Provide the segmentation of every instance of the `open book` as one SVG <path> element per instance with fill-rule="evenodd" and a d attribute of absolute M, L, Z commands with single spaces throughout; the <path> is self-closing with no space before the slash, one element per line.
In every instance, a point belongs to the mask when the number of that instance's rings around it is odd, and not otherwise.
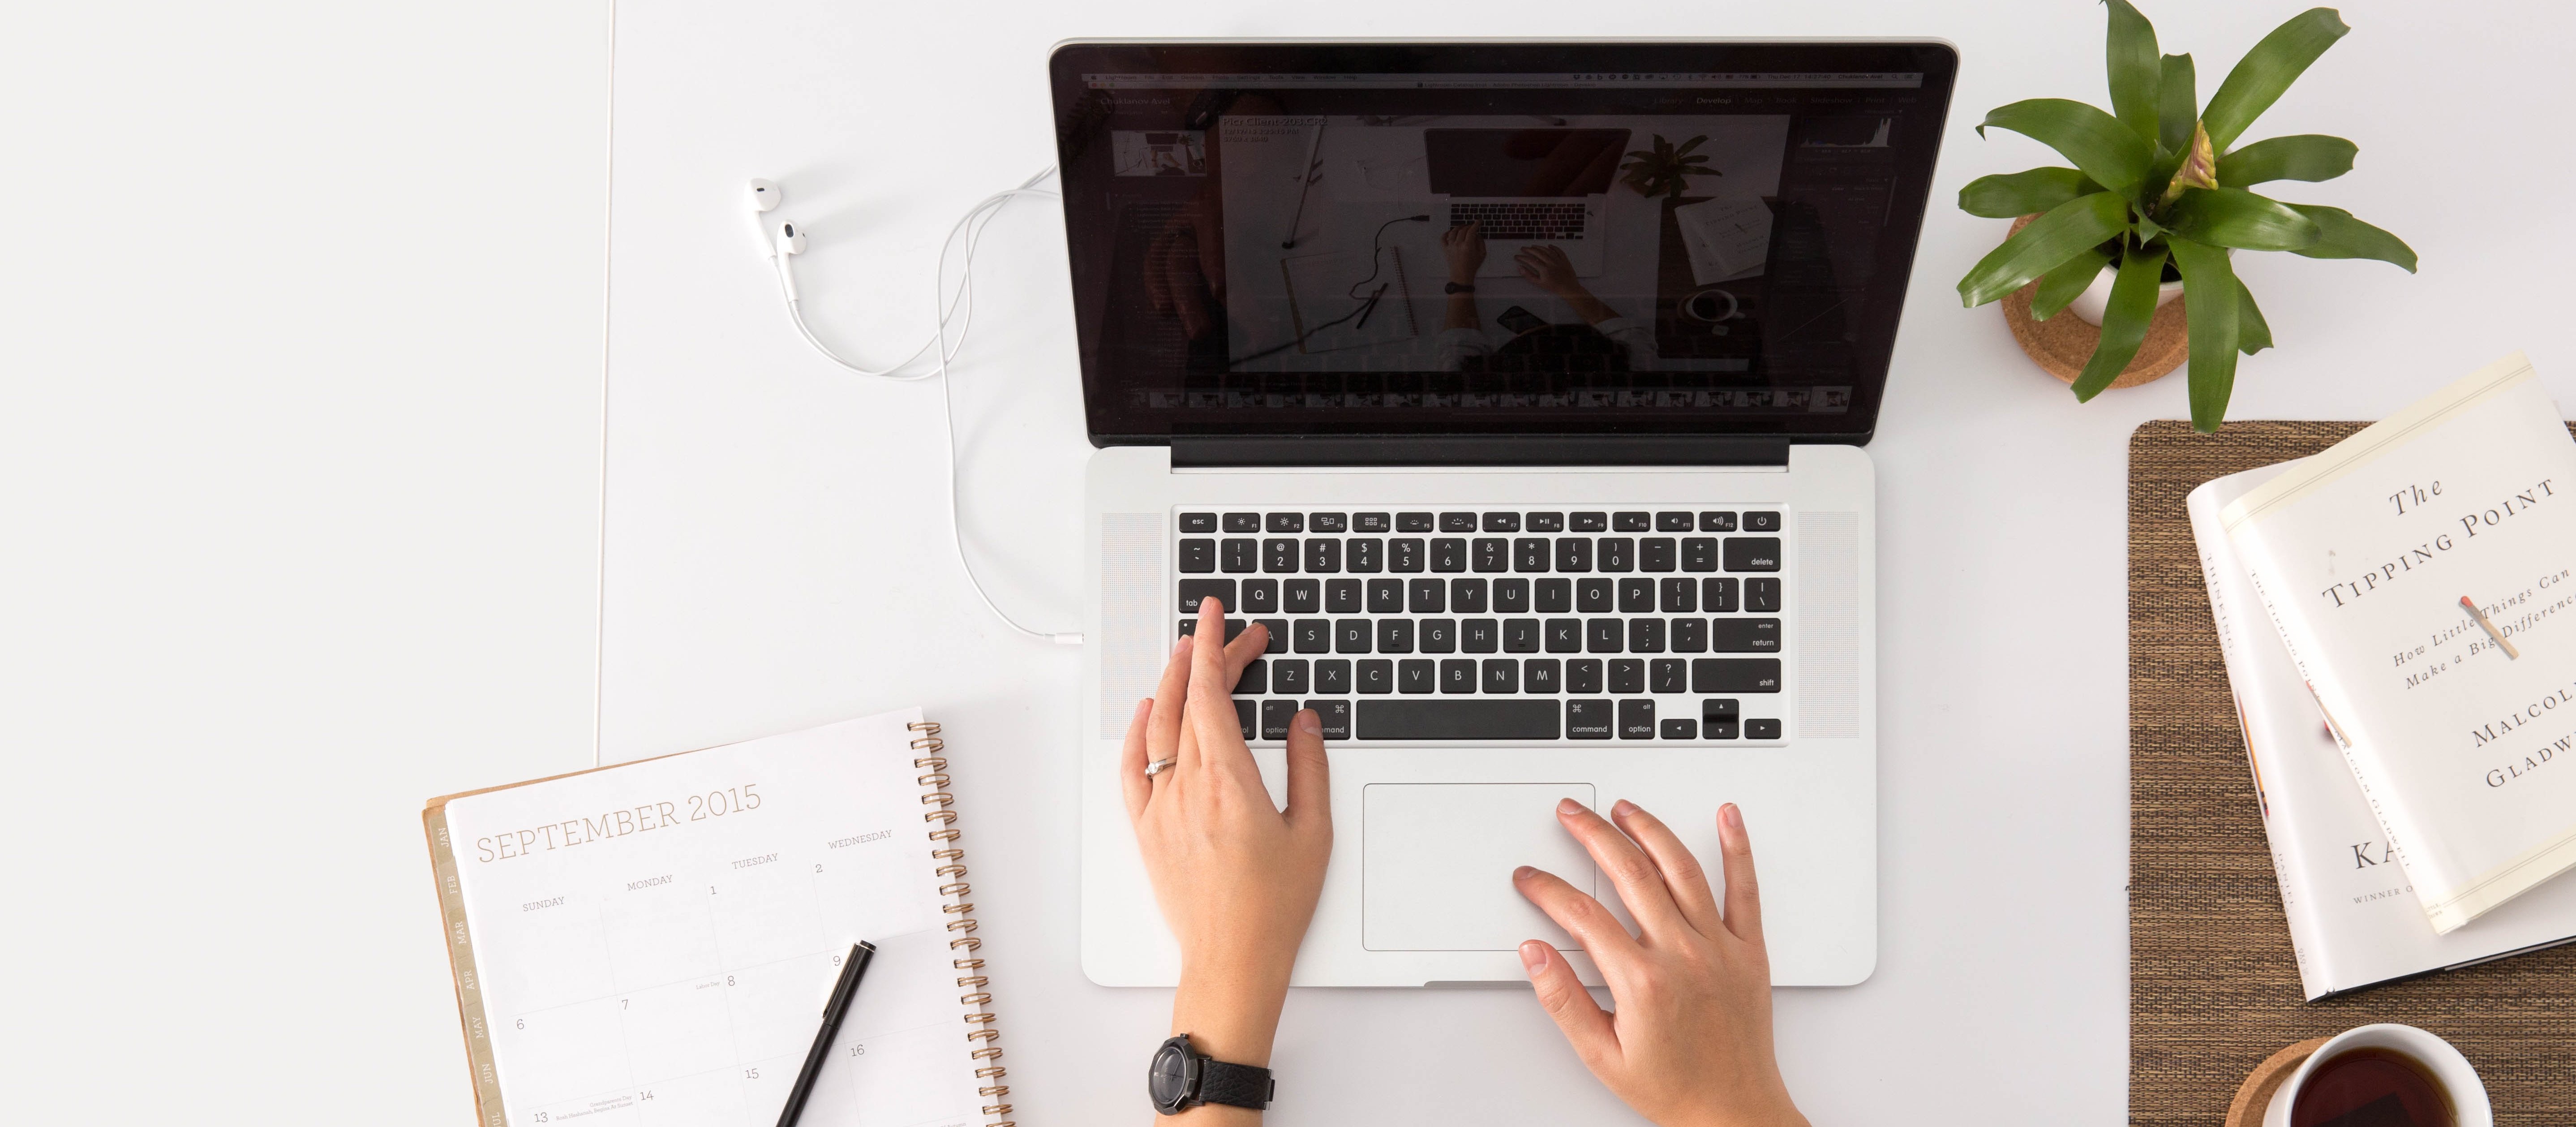
<path fill-rule="evenodd" d="M 2333 737 L 2254 595 L 2249 579 L 2217 522 L 2220 509 L 2288 468 L 2284 463 L 2204 483 L 2190 494 L 2187 506 L 2275 869 L 2305 998 L 2310 1000 L 2416 974 L 2478 963 L 2576 938 L 2576 880 L 2553 881 L 2449 934 L 2435 933 Z"/>
<path fill-rule="evenodd" d="M 424 813 L 483 1127 L 565 1124 L 772 1124 L 816 1036 L 842 958 L 857 939 L 877 946 L 800 1122 L 878 1127 L 1007 1127 L 1011 1108 L 969 892 L 940 730 L 913 710 L 433 800 Z"/>
<path fill-rule="evenodd" d="M 2279 473 L 2221 508 L 2218 521 L 2244 565 L 2253 591 L 2338 738 L 2348 764 L 2435 931 L 2448 933 L 2576 864 L 2576 443 L 2524 357 L 2517 353 Z"/>

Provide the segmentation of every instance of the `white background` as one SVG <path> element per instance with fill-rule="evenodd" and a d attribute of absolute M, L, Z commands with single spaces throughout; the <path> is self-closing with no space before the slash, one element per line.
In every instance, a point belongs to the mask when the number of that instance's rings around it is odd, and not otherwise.
<path fill-rule="evenodd" d="M 2185 413 L 2180 377 L 2079 407 L 2015 351 L 1994 309 L 1959 310 L 1950 286 L 2004 231 L 1945 202 L 1970 177 L 2055 161 L 2032 141 L 1970 130 L 1985 108 L 2027 96 L 2103 99 L 2098 4 L 1771 3 L 821 4 L 499 5 L 19 5 L 0 56 L 0 858 L 8 877 L 0 1066 L 15 1118 L 459 1123 L 471 1104 L 417 814 L 425 797 L 638 754 L 750 737 L 916 702 L 951 725 L 1022 1122 L 1095 1123 L 1144 1114 L 1137 1076 L 1168 999 L 1089 986 L 1074 959 L 1073 654 L 1019 641 L 975 610 L 947 545 L 937 471 L 937 388 L 863 385 L 820 362 L 790 334 L 738 206 L 744 177 L 778 177 L 816 236 L 804 275 L 820 333 L 877 359 L 925 334 L 935 241 L 964 204 L 1050 162 L 1044 54 L 1058 38 L 1157 35 L 1933 35 L 1959 44 L 1964 67 L 1881 424 L 1882 916 L 1879 972 L 1863 987 L 1779 996 L 1782 1066 L 1817 1122 L 2113 1122 L 2126 1071 L 2123 463 L 2133 426 Z M 2576 388 L 2565 324 L 2565 8 L 2370 3 L 2343 8 L 2355 30 L 2250 135 L 2328 131 L 2361 144 L 2354 176 L 2280 194 L 2345 207 L 2408 238 L 2426 268 L 2240 255 L 2282 347 L 2242 364 L 2237 417 L 2373 418 L 2516 347 L 2529 349 L 2562 404 Z M 1072 627 L 1081 435 L 1058 220 L 1032 207 L 995 227 L 983 324 L 961 367 L 969 537 L 999 598 L 1042 627 Z M 1627 1122 L 1518 992 L 1300 991 L 1281 1030 L 1282 1123 Z M 2237 55 L 2296 5 L 2157 3 L 2165 45 L 2200 57 L 2204 98 Z"/>

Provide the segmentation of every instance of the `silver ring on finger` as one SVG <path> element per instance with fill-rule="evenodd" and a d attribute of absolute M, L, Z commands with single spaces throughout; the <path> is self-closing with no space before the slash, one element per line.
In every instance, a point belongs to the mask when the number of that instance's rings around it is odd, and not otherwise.
<path fill-rule="evenodd" d="M 1174 766 L 1177 761 L 1177 756 L 1153 761 L 1146 766 L 1145 773 L 1149 779 Z"/>

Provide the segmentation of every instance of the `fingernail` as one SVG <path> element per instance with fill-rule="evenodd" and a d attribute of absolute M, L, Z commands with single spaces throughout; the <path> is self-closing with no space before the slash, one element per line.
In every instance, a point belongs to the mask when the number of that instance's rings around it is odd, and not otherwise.
<path fill-rule="evenodd" d="M 1534 975 L 1543 970 L 1548 964 L 1548 946 L 1538 941 L 1528 941 L 1521 945 L 1520 953 L 1527 971 Z"/>
<path fill-rule="evenodd" d="M 1614 805 L 1613 812 L 1614 816 L 1623 818 L 1637 811 L 1638 807 L 1628 800 L 1622 799 Z"/>
<path fill-rule="evenodd" d="M 1721 817 L 1729 829 L 1740 831 L 1744 828 L 1740 811 L 1736 805 L 1729 803 L 1721 807 Z"/>
<path fill-rule="evenodd" d="M 1535 867 L 1524 865 L 1515 869 L 1513 875 L 1514 881 L 1526 880 L 1536 873 Z"/>
<path fill-rule="evenodd" d="M 1313 709 L 1302 710 L 1297 714 L 1296 723 L 1299 731 L 1308 734 L 1320 734 L 1321 730 L 1320 716 Z"/>
<path fill-rule="evenodd" d="M 1135 711 L 1138 716 L 1142 716 L 1149 712 L 1153 702 L 1153 697 L 1139 699 Z"/>
<path fill-rule="evenodd" d="M 1585 811 L 1584 805 L 1569 797 L 1561 800 L 1557 808 L 1559 816 L 1569 816 Z"/>
<path fill-rule="evenodd" d="M 1176 640 L 1172 652 L 1177 655 L 1187 652 L 1192 641 L 1192 635 L 1183 635 Z"/>

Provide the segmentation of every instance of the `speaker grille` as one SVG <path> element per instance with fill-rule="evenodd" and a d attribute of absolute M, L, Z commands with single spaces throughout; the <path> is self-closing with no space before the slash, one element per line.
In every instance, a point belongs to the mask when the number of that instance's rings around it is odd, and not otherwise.
<path fill-rule="evenodd" d="M 1154 693 L 1173 638 L 1174 616 L 1164 612 L 1167 597 L 1163 556 L 1165 515 L 1156 513 L 1104 513 L 1101 538 L 1100 703 L 1100 737 L 1112 739 L 1123 737 L 1137 701 Z"/>
<path fill-rule="evenodd" d="M 1801 512 L 1798 519 L 1798 712 L 1800 736 L 1823 738 L 1857 738 L 1860 734 L 1858 514 L 1851 512 Z"/>

